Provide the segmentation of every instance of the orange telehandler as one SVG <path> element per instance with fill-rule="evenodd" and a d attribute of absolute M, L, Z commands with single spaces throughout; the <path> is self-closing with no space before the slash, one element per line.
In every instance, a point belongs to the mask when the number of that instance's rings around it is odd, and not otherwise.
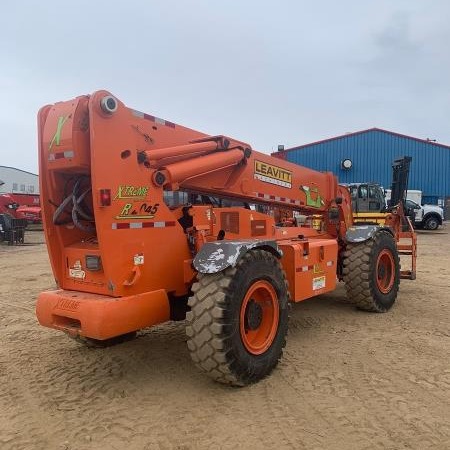
<path fill-rule="evenodd" d="M 36 310 L 41 325 L 63 331 L 90 344 L 109 344 L 132 336 L 142 328 L 172 320 L 186 319 L 187 344 L 193 361 L 206 374 L 217 381 L 234 385 L 245 385 L 259 380 L 270 373 L 281 357 L 288 327 L 289 302 L 297 302 L 334 290 L 339 279 L 345 282 L 349 300 L 361 309 L 378 312 L 388 311 L 396 300 L 400 278 L 414 278 L 415 264 L 410 270 L 400 271 L 399 252 L 415 256 L 415 235 L 410 223 L 408 231 L 402 231 L 403 209 L 401 201 L 386 218 L 385 226 L 353 226 L 350 194 L 331 173 L 320 173 L 252 150 L 248 144 L 223 136 L 211 136 L 127 107 L 107 90 L 42 107 L 38 114 L 40 178 L 44 230 L 57 289 L 39 294 Z"/>

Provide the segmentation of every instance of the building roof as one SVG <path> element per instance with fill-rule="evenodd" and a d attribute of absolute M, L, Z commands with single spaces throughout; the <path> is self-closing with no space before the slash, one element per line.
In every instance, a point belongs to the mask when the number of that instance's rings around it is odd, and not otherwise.
<path fill-rule="evenodd" d="M 389 134 L 394 136 L 403 138 L 407 139 L 411 139 L 419 142 L 429 144 L 429 145 L 442 147 L 450 150 L 450 145 L 441 144 L 426 139 L 422 139 L 379 128 L 375 127 L 359 131 L 321 140 L 306 144 L 279 151 L 272 153 L 273 156 L 281 155 L 287 152 L 313 146 L 314 145 L 320 144 L 332 141 L 346 138 L 374 131 L 377 131 Z"/>
<path fill-rule="evenodd" d="M 13 167 L 0 165 L 0 169 L 3 168 L 9 169 L 13 170 L 18 171 L 29 174 L 36 176 L 38 176 L 37 174 L 20 169 Z"/>

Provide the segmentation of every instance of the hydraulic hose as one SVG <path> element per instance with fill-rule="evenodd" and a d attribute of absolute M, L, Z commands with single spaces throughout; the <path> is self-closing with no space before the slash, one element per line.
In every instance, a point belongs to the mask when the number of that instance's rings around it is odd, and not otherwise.
<path fill-rule="evenodd" d="M 56 225 L 62 225 L 72 223 L 79 229 L 89 233 L 95 231 L 94 217 L 85 210 L 82 205 L 87 195 L 93 190 L 90 186 L 80 194 L 79 192 L 84 177 L 81 177 L 76 180 L 71 193 L 67 195 L 55 211 L 53 217 L 53 223 Z M 60 217 L 64 212 L 72 218 L 60 219 Z M 80 221 L 83 220 L 91 223 L 85 224 Z M 71 210 L 68 210 L 72 204 Z"/>

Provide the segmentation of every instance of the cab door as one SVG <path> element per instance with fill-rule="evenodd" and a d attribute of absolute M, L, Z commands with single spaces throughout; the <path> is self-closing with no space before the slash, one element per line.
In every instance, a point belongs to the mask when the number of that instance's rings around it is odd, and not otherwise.
<path fill-rule="evenodd" d="M 368 191 L 368 187 L 366 184 L 362 184 L 358 186 L 356 202 L 356 211 L 359 212 L 369 212 L 369 202 Z"/>
<path fill-rule="evenodd" d="M 381 188 L 377 185 L 362 184 L 358 186 L 357 193 L 356 197 L 353 198 L 353 202 L 356 207 L 355 211 L 363 213 L 366 212 L 381 212 L 384 206 L 384 199 L 381 190 Z"/>
<path fill-rule="evenodd" d="M 368 188 L 368 211 L 371 212 L 380 212 L 382 209 L 384 205 L 382 203 L 382 197 L 381 188 L 377 185 L 369 185 Z"/>

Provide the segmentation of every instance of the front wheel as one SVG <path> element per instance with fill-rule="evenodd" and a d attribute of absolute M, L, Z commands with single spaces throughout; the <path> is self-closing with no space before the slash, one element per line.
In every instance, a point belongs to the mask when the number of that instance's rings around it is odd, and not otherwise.
<path fill-rule="evenodd" d="M 431 216 L 426 219 L 424 227 L 428 230 L 434 230 L 438 229 L 439 225 L 439 223 L 438 219 L 434 216 Z"/>
<path fill-rule="evenodd" d="M 400 279 L 400 262 L 395 242 L 391 234 L 385 231 L 380 231 L 370 240 L 360 243 L 349 244 L 344 254 L 343 267 L 343 276 L 349 301 L 362 310 L 378 312 L 387 312 L 393 305 L 397 297 Z"/>
<path fill-rule="evenodd" d="M 236 266 L 215 274 L 198 274 L 198 281 L 192 288 L 194 294 L 188 301 L 191 311 L 187 313 L 187 322 L 186 331 L 191 358 L 201 370 L 216 381 L 237 386 L 242 386 L 258 381 L 272 372 L 281 357 L 284 346 L 288 327 L 288 309 L 289 295 L 285 275 L 276 257 L 264 250 L 252 250 L 243 256 Z"/>

